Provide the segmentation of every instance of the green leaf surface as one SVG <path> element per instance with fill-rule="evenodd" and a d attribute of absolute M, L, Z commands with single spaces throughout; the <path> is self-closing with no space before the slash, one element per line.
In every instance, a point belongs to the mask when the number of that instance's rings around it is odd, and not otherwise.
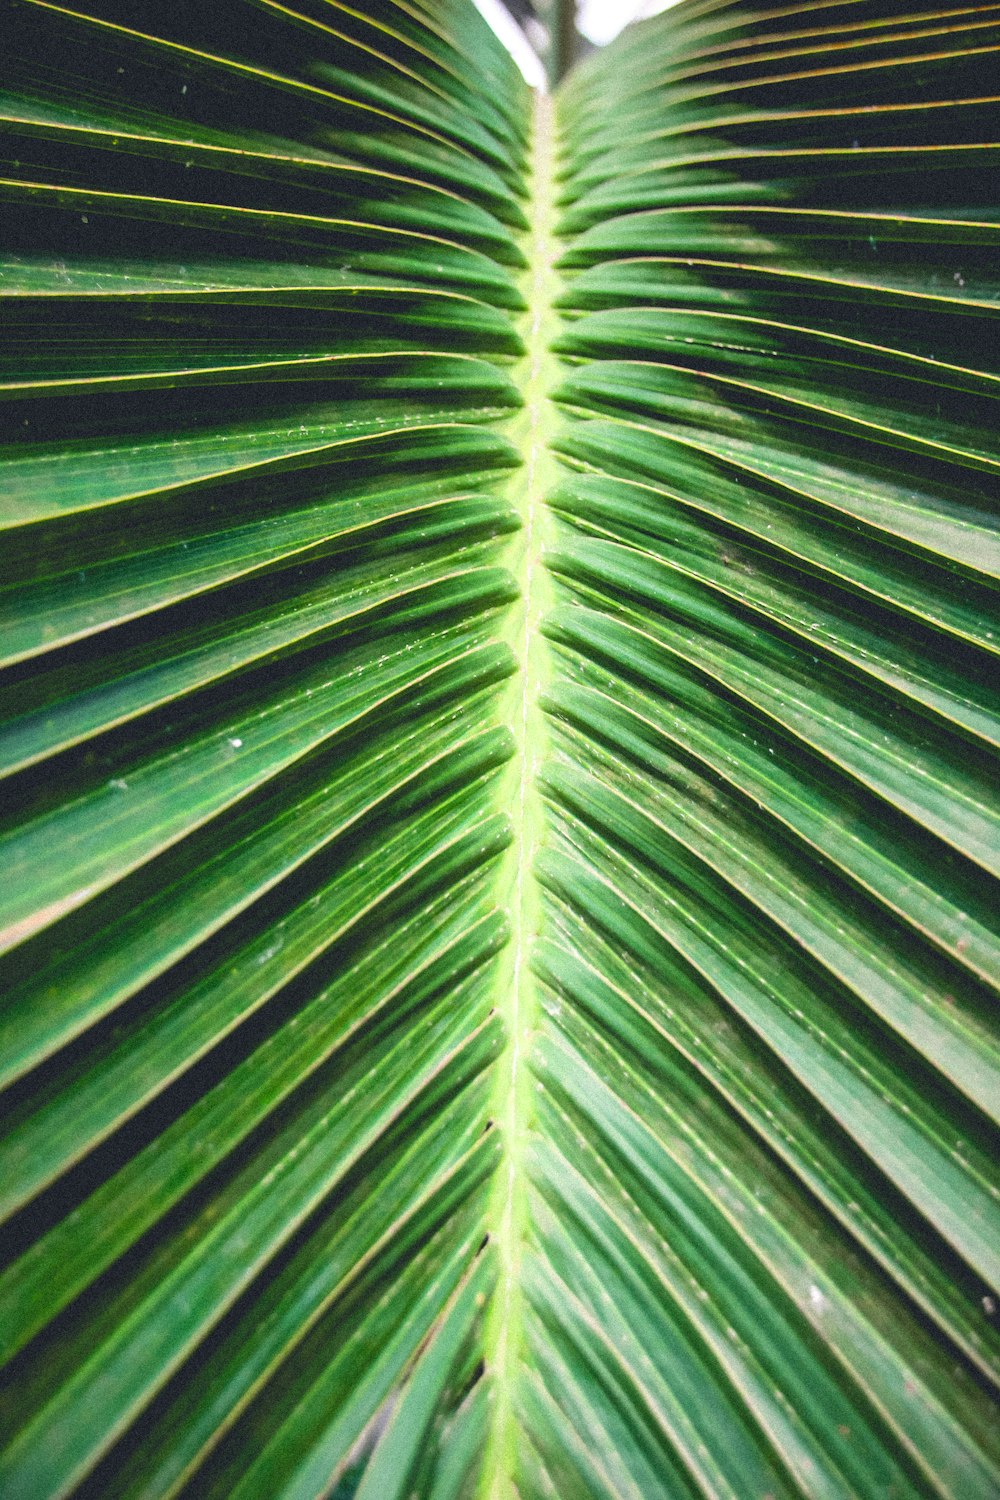
<path fill-rule="evenodd" d="M 685 0 L 585 58 L 553 97 L 534 97 L 470 0 L 10 1 L 3 10 L 0 422 L 0 988 L 0 1494 L 19 1500 L 986 1500 L 1000 1491 L 1000 1051 L 997 315 L 998 12 L 868 0 L 764 10 L 738 0 Z"/>

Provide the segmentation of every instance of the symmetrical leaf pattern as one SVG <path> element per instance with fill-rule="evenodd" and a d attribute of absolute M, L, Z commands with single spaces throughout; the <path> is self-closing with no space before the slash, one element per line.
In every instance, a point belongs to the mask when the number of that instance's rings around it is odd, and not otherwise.
<path fill-rule="evenodd" d="M 999 8 L 860 0 L 765 9 L 736 0 L 687 0 L 586 61 L 551 100 L 531 95 L 469 0 L 8 1 L 3 7 L 3 356 L 0 824 L 1 1495 L 12 1500 L 320 1500 L 991 1499 L 1000 1489 L 998 920 L 998 318 Z"/>

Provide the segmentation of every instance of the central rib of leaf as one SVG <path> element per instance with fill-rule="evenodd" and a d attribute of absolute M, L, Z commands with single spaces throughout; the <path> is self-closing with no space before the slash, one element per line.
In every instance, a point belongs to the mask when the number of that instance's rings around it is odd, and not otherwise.
<path fill-rule="evenodd" d="M 505 704 L 505 718 L 516 746 L 503 805 L 510 810 L 514 837 L 502 874 L 502 904 L 511 917 L 511 940 L 500 978 L 498 1005 L 505 1021 L 506 1047 L 498 1068 L 493 1116 L 503 1132 L 504 1148 L 489 1223 L 499 1260 L 499 1278 L 488 1332 L 487 1361 L 493 1372 L 494 1414 L 487 1494 L 496 1498 L 510 1494 L 516 1440 L 515 1385 L 522 1344 L 521 1265 L 528 1218 L 526 1162 L 532 1105 L 530 1055 L 538 1008 L 531 965 L 532 946 L 539 928 L 540 898 L 532 867 L 542 834 L 543 814 L 538 777 L 545 756 L 546 726 L 542 701 L 550 667 L 542 623 L 549 601 L 550 580 L 542 558 L 551 522 L 544 498 L 551 489 L 555 463 L 549 444 L 555 415 L 551 397 L 557 365 L 551 348 L 558 317 L 554 305 L 557 286 L 554 190 L 555 152 L 554 103 L 548 94 L 536 94 L 530 179 L 532 227 L 525 246 L 529 267 L 525 277 L 524 359 L 517 380 L 525 402 L 510 432 L 523 454 L 523 464 L 514 482 L 514 500 L 523 522 L 512 543 L 508 563 L 521 592 L 508 624 L 506 636 L 519 664 Z"/>

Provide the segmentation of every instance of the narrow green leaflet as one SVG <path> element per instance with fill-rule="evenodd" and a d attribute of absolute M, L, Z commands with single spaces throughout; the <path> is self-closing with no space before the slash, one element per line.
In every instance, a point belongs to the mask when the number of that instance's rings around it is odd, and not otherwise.
<path fill-rule="evenodd" d="M 534 97 L 470 0 L 4 1 L 1 75 L 0 676 L 0 1495 L 19 1500 L 991 1500 L 1000 1490 L 1000 830 L 999 225 L 992 183 L 1000 163 L 1000 9 L 862 0 L 761 10 L 739 0 L 685 0 L 586 59 L 554 95 Z"/>

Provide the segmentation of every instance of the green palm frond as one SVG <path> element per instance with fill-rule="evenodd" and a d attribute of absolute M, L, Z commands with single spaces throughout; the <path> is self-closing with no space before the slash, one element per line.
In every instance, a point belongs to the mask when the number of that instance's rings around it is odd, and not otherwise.
<path fill-rule="evenodd" d="M 638 1500 L 989 1499 L 999 1491 L 998 855 L 997 220 L 999 9 L 848 3 L 777 8 L 688 0 L 585 60 L 553 99 L 533 98 L 468 0 L 218 0 L 218 4 L 13 0 L 4 8 L 3 351 L 0 849 L 2 1494 L 12 1499 Z"/>

